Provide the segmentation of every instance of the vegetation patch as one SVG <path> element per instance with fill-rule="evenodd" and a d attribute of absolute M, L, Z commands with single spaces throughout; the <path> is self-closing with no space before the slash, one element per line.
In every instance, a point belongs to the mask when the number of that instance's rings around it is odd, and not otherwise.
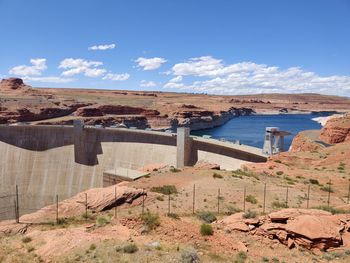
<path fill-rule="evenodd" d="M 283 175 L 285 173 L 282 171 L 277 171 L 276 174 L 279 175 Z"/>
<path fill-rule="evenodd" d="M 284 208 L 288 208 L 288 206 L 286 202 L 282 202 L 275 200 L 277 201 L 273 201 L 271 205 L 272 205 L 273 208 L 277 209 Z"/>
<path fill-rule="evenodd" d="M 107 217 L 99 216 L 101 217 L 97 217 L 96 221 L 96 225 L 99 227 L 105 226 L 106 225 L 110 223 L 110 218 L 105 218 Z"/>
<path fill-rule="evenodd" d="M 155 213 L 150 213 L 152 212 L 148 211 L 147 212 L 141 215 L 141 219 L 145 225 L 146 227 L 147 225 L 148 230 L 153 230 L 157 228 L 160 224 L 160 220 L 159 215 Z"/>
<path fill-rule="evenodd" d="M 184 263 L 199 263 L 200 261 L 200 259 L 197 252 L 194 248 L 190 248 L 181 252 L 181 262 Z"/>
<path fill-rule="evenodd" d="M 310 178 L 309 181 L 310 183 L 316 185 L 320 185 L 319 181 L 316 179 L 314 179 Z"/>
<path fill-rule="evenodd" d="M 180 219 L 179 215 L 175 213 L 168 213 L 167 216 L 173 219 L 178 219 L 176 220 Z"/>
<path fill-rule="evenodd" d="M 260 179 L 259 176 L 252 172 L 246 171 L 239 169 L 234 171 L 233 170 L 233 174 L 232 176 L 234 175 L 243 177 L 243 176 L 247 177 L 251 177 L 256 179 L 258 180 Z"/>
<path fill-rule="evenodd" d="M 153 193 L 154 192 L 160 193 L 165 195 L 172 194 L 176 194 L 178 192 L 176 186 L 174 185 L 162 185 L 164 186 L 153 187 L 150 189 Z"/>
<path fill-rule="evenodd" d="M 323 206 L 318 206 L 314 208 L 316 209 L 318 209 L 322 210 L 327 211 L 333 214 L 345 214 L 350 212 L 349 210 L 347 210 L 336 208 L 331 206 L 321 205 Z"/>
<path fill-rule="evenodd" d="M 200 227 L 200 231 L 201 235 L 206 236 L 213 235 L 213 231 L 214 233 L 212 226 L 208 224 L 202 224 Z"/>
<path fill-rule="evenodd" d="M 211 223 L 217 220 L 216 216 L 212 213 L 211 212 L 203 211 L 204 212 L 199 212 L 197 215 L 197 217 L 207 223 Z"/>
<path fill-rule="evenodd" d="M 135 253 L 139 250 L 136 244 L 132 243 L 127 243 L 129 244 L 124 244 L 126 245 L 116 247 L 116 251 L 119 252 L 121 252 L 131 254 Z"/>
<path fill-rule="evenodd" d="M 181 171 L 181 169 L 176 168 L 172 166 L 171 166 L 169 170 L 170 170 L 170 172 L 176 173 Z"/>
<path fill-rule="evenodd" d="M 248 211 L 243 214 L 243 218 L 248 219 L 252 218 L 256 218 L 257 216 L 257 212 L 253 210 L 248 209 Z"/>
<path fill-rule="evenodd" d="M 243 251 L 240 251 L 236 256 L 234 262 L 235 263 L 242 263 L 246 262 L 247 258 L 248 258 L 247 254 Z"/>
<path fill-rule="evenodd" d="M 213 172 L 213 178 L 216 179 L 221 179 L 224 177 L 222 175 L 215 172 L 214 174 Z"/>
<path fill-rule="evenodd" d="M 27 236 L 25 237 L 23 237 L 22 240 L 23 243 L 28 243 L 32 241 L 32 238 Z"/>
<path fill-rule="evenodd" d="M 255 196 L 251 195 L 247 195 L 245 199 L 245 201 L 253 204 L 257 204 L 258 202 L 258 201 Z"/>
<path fill-rule="evenodd" d="M 242 210 L 232 205 L 227 207 L 227 211 L 226 213 L 227 215 L 231 215 L 242 211 Z"/>

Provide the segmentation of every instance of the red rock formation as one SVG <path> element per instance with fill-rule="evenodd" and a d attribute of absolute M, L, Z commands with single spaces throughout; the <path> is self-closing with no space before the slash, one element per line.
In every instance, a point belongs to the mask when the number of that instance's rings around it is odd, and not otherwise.
<path fill-rule="evenodd" d="M 350 116 L 349 114 L 342 117 L 333 118 L 327 121 L 326 125 L 322 128 L 321 132 L 320 139 L 328 143 L 339 143 L 350 140 Z"/>
<path fill-rule="evenodd" d="M 308 137 L 305 133 L 306 132 L 300 132 L 300 133 L 296 135 L 293 139 L 292 143 L 290 147 L 290 152 L 296 152 L 313 151 L 317 151 L 323 148 L 324 148 L 324 146 L 320 144 L 315 142 Z"/>
<path fill-rule="evenodd" d="M 0 90 L 3 91 L 9 91 L 14 90 L 27 89 L 31 87 L 26 85 L 25 85 L 22 79 L 18 78 L 10 78 L 8 79 L 2 79 L 0 83 Z"/>
<path fill-rule="evenodd" d="M 160 114 L 158 111 L 154 110 L 146 109 L 135 107 L 126 106 L 118 105 L 102 105 L 98 106 L 92 106 L 80 108 L 77 110 L 76 115 L 82 117 L 100 116 L 111 115 L 137 115 L 152 116 L 156 116 Z"/>

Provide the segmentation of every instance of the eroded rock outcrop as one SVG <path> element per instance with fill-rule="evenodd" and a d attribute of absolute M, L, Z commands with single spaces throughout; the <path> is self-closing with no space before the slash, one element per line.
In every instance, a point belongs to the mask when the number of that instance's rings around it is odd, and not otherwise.
<path fill-rule="evenodd" d="M 0 83 L 0 91 L 10 91 L 19 90 L 23 90 L 31 88 L 30 86 L 24 84 L 23 80 L 19 78 L 10 78 L 6 79 L 2 79 Z"/>
<path fill-rule="evenodd" d="M 350 214 L 338 215 L 334 215 L 325 211 L 313 209 L 291 209 L 286 209 L 263 216 L 256 219 L 243 219 L 244 213 L 237 213 L 226 218 L 216 223 L 221 227 L 227 231 L 237 231 L 248 232 L 254 235 L 262 236 L 271 239 L 276 239 L 290 248 L 296 245 L 309 249 L 313 249 L 326 250 L 330 248 L 338 247 L 350 241 L 348 240 L 350 229 Z"/>
<path fill-rule="evenodd" d="M 133 115 L 154 116 L 158 116 L 160 113 L 156 110 L 146 109 L 135 107 L 126 106 L 120 105 L 100 105 L 98 106 L 92 106 L 79 108 L 76 112 L 77 117 L 78 116 L 85 117 L 97 116 L 114 115 Z"/>
<path fill-rule="evenodd" d="M 320 136 L 321 137 L 319 138 L 328 143 L 334 144 L 335 143 L 339 143 L 350 140 L 350 115 L 348 114 L 341 117 L 333 118 L 327 121 L 326 125 L 322 128 Z"/>

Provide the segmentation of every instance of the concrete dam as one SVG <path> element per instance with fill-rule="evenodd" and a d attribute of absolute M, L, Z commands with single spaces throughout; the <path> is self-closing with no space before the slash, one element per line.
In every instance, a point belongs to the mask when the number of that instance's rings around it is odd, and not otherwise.
<path fill-rule="evenodd" d="M 71 126 L 60 126 L 6 125 L 0 126 L 0 219 L 14 218 L 14 211 L 13 206 L 15 195 L 15 186 L 18 185 L 20 214 L 32 212 L 46 205 L 54 203 L 58 194 L 60 200 L 65 199 L 89 188 L 106 186 L 115 183 L 115 180 L 106 180 L 104 172 L 120 168 L 126 168 L 132 170 L 136 170 L 148 164 L 164 164 L 180 168 L 193 165 L 199 161 L 219 164 L 222 169 L 232 170 L 237 169 L 245 162 L 265 162 L 267 158 L 260 149 L 248 146 L 197 137 L 189 136 L 189 128 L 179 128 L 176 134 L 141 130 L 110 128 L 85 127 L 78 122 Z"/>

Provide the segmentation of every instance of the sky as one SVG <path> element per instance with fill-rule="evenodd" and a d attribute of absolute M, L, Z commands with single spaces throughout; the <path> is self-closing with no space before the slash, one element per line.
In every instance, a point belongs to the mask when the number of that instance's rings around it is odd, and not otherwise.
<path fill-rule="evenodd" d="M 350 0 L 199 0 L 37 0 L 0 0 L 0 78 L 20 77 L 33 87 L 55 87 L 109 89 L 152 90 L 217 94 L 292 93 L 317 93 L 350 96 Z"/>

